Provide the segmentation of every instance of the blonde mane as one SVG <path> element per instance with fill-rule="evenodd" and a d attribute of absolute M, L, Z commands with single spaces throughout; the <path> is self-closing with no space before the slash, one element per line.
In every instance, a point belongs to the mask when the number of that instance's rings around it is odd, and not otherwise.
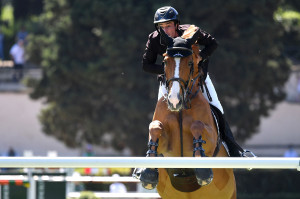
<path fill-rule="evenodd" d="M 184 31 L 183 35 L 181 37 L 185 39 L 191 38 L 194 34 L 199 28 L 194 25 L 190 25 L 188 29 Z"/>

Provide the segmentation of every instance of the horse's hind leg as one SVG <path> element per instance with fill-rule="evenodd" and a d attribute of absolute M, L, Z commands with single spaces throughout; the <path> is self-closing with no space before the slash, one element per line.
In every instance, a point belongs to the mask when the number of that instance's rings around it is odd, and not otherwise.
<path fill-rule="evenodd" d="M 193 139 L 193 143 L 194 147 L 193 154 L 194 157 L 206 157 L 205 152 L 202 146 L 202 144 L 203 144 L 207 143 L 203 140 L 202 139 L 202 134 L 205 133 L 206 130 L 204 124 L 200 121 L 194 121 L 191 126 L 191 132 L 194 138 Z M 213 173 L 211 168 L 195 168 L 195 174 L 199 185 L 203 186 L 206 185 L 210 184 L 213 179 Z"/>
<path fill-rule="evenodd" d="M 148 145 L 147 157 L 156 157 L 157 155 L 157 151 L 159 136 L 161 135 L 163 128 L 163 126 L 161 122 L 157 120 L 154 121 L 149 124 L 149 137 L 150 137 Z M 158 170 L 156 169 L 146 168 L 141 171 L 140 179 L 142 183 L 142 186 L 147 189 L 154 189 L 156 186 L 158 182 Z"/>

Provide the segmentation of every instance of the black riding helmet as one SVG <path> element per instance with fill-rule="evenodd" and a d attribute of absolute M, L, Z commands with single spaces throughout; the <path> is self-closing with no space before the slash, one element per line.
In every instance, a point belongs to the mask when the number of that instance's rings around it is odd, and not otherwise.
<path fill-rule="evenodd" d="M 170 6 L 165 6 L 160 8 L 156 11 L 156 12 L 154 16 L 154 23 L 157 30 L 159 29 L 157 27 L 158 23 L 161 23 L 169 21 L 174 21 L 174 22 L 179 24 L 180 23 L 179 16 L 177 10 Z"/>

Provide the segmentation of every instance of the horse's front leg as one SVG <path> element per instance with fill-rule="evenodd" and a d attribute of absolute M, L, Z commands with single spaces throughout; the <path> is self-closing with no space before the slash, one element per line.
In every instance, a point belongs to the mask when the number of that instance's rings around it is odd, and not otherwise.
<path fill-rule="evenodd" d="M 196 157 L 206 157 L 205 152 L 202 145 L 207 143 L 202 138 L 205 133 L 208 133 L 208 131 L 205 126 L 201 121 L 194 121 L 191 126 L 190 129 L 193 136 L 193 147 L 194 145 L 193 156 Z M 213 179 L 213 173 L 211 168 L 195 168 L 195 173 L 198 183 L 198 184 L 202 186 L 210 184 Z"/>
<path fill-rule="evenodd" d="M 157 155 L 157 151 L 159 138 L 161 135 L 163 131 L 163 125 L 160 121 L 156 120 L 154 121 L 152 121 L 149 126 L 149 138 L 148 147 L 147 156 L 150 157 L 156 157 Z"/>
<path fill-rule="evenodd" d="M 149 139 L 148 146 L 147 157 L 156 157 L 157 155 L 157 151 L 159 138 L 161 135 L 163 131 L 163 125 L 160 121 L 156 120 L 154 121 L 152 121 L 149 126 Z M 142 170 L 140 177 L 141 183 L 142 181 L 142 186 L 147 189 L 154 189 L 156 186 L 158 182 L 158 169 L 146 168 Z"/>

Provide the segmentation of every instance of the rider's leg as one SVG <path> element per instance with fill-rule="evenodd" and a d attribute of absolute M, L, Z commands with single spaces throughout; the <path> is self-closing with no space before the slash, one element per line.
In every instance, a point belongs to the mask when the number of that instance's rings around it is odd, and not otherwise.
<path fill-rule="evenodd" d="M 209 74 L 207 74 L 207 76 L 205 80 L 206 85 L 212 100 L 212 101 L 209 100 L 208 95 L 206 89 L 204 89 L 204 96 L 210 104 L 211 104 L 218 108 L 221 112 L 223 114 L 225 126 L 225 141 L 227 145 L 229 150 L 230 156 L 235 157 L 240 157 L 241 155 L 239 152 L 239 151 L 233 142 L 235 142 L 235 140 L 231 130 L 226 120 L 225 120 L 223 107 L 222 106 L 219 100 L 215 89 L 211 80 L 209 76 Z"/>
<path fill-rule="evenodd" d="M 224 113 L 223 108 L 218 98 L 216 91 L 212 82 L 208 73 L 207 76 L 205 80 L 205 83 L 209 91 L 209 93 L 211 97 L 212 101 L 209 100 L 208 95 L 206 89 L 204 89 L 204 96 L 210 104 L 214 105 L 216 107 L 220 110 L 223 115 Z"/>

